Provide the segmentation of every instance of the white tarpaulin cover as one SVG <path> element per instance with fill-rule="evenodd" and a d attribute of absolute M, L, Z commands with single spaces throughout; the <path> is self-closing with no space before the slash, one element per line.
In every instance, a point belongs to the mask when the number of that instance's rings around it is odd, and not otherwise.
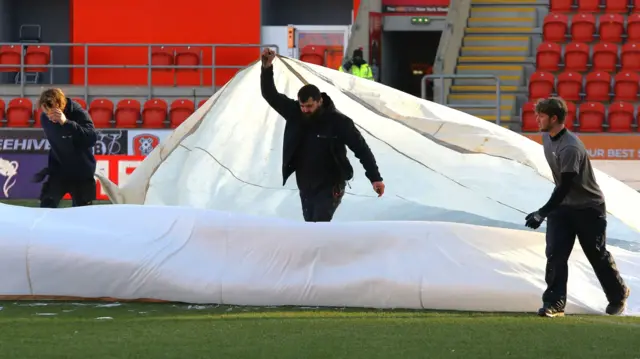
<path fill-rule="evenodd" d="M 317 85 L 332 98 L 339 110 L 354 119 L 374 153 L 388 189 L 381 199 L 373 192 L 358 160 L 350 156 L 356 175 L 332 223 L 303 223 L 294 177 L 283 188 L 280 168 L 284 120 L 262 100 L 259 87 L 259 64 L 241 72 L 156 148 L 120 188 L 98 176 L 114 202 L 127 205 L 58 210 L 31 209 L 0 206 L 4 231 L 0 236 L 0 274 L 0 296 L 36 295 L 87 297 L 145 298 L 203 303 L 280 305 L 359 306 L 501 311 L 529 311 L 537 309 L 544 286 L 544 234 L 523 230 L 524 216 L 544 204 L 554 187 L 540 145 L 513 132 L 458 111 L 412 97 L 379 84 L 287 58 L 274 62 L 277 88 L 293 98 L 304 80 Z M 611 242 L 621 273 L 632 289 L 640 285 L 640 194 L 618 181 L 598 171 L 597 176 L 607 198 Z M 602 312 L 607 301 L 578 245 L 571 261 L 569 310 L 576 312 Z M 640 303 L 632 294 L 628 314 L 640 314 Z"/>

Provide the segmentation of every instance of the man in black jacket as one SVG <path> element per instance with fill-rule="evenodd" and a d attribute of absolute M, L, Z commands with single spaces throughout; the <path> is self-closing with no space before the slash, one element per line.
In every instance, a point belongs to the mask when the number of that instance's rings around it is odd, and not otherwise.
<path fill-rule="evenodd" d="M 47 181 L 43 184 L 40 199 L 40 207 L 47 208 L 57 208 L 64 195 L 70 193 L 73 207 L 91 205 L 96 197 L 96 184 L 94 176 L 96 165 L 96 161 L 93 151 L 97 138 L 94 125 L 88 113 L 78 104 L 65 96 L 61 89 L 49 89 L 42 93 L 39 101 L 39 105 L 43 111 L 41 117 L 41 124 L 50 146 L 48 162 L 48 167 L 36 175 L 35 181 L 40 182 L 48 175 Z"/>
<path fill-rule="evenodd" d="M 305 85 L 299 90 L 297 101 L 277 92 L 274 81 L 272 63 L 275 57 L 275 52 L 266 48 L 262 54 L 261 92 L 264 100 L 287 121 L 284 129 L 282 174 L 284 185 L 291 174 L 295 172 L 301 199 L 304 220 L 308 222 L 330 222 L 343 197 L 346 183 L 353 177 L 353 169 L 347 157 L 346 146 L 350 148 L 363 166 L 375 192 L 382 196 L 385 187 L 374 157 L 367 143 L 350 118 L 339 112 L 327 94 L 322 92 L 314 85 Z"/>

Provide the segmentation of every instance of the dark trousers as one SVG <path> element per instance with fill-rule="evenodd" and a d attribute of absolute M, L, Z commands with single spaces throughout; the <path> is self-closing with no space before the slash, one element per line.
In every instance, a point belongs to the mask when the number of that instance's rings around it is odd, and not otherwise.
<path fill-rule="evenodd" d="M 607 225 L 605 204 L 597 207 L 579 209 L 561 208 L 551 213 L 547 219 L 546 244 L 546 253 L 547 261 L 545 278 L 547 288 L 543 295 L 543 301 L 563 310 L 566 304 L 568 272 L 568 260 L 574 245 L 576 236 L 600 283 L 610 303 L 622 301 L 625 290 L 624 282 L 617 269 L 614 259 L 606 248 L 606 229 Z"/>
<path fill-rule="evenodd" d="M 332 187 L 322 187 L 316 190 L 301 190 L 300 193 L 303 215 L 305 222 L 330 222 L 344 195 L 344 186 L 334 186 Z"/>
<path fill-rule="evenodd" d="M 64 196 L 68 193 L 72 196 L 72 206 L 75 207 L 91 205 L 96 198 L 96 184 L 95 179 L 75 180 L 68 180 L 53 176 L 49 176 L 49 177 L 42 187 L 40 198 L 40 208 L 58 208 L 60 202 Z"/>

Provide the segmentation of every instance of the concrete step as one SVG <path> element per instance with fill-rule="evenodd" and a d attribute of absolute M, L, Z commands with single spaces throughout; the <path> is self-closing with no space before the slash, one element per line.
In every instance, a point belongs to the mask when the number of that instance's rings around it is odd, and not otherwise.
<path fill-rule="evenodd" d="M 549 0 L 471 0 L 472 7 L 475 5 L 494 5 L 498 6 L 498 5 L 502 6 L 507 5 L 511 6 L 516 5 L 526 6 L 545 5 L 549 5 Z"/>
<path fill-rule="evenodd" d="M 471 79 L 462 78 L 458 79 L 453 79 L 453 86 L 493 86 L 495 90 L 496 82 L 494 79 Z M 501 75 L 497 77 L 499 77 L 501 85 L 516 86 L 526 86 L 522 76 Z"/>
<path fill-rule="evenodd" d="M 500 65 L 460 65 L 456 66 L 456 73 L 461 75 L 466 74 L 480 74 L 484 75 L 509 76 L 518 76 L 522 77 L 524 72 L 524 65 Z"/>
<path fill-rule="evenodd" d="M 496 123 L 497 117 L 496 115 L 481 115 L 479 116 L 469 113 L 470 114 L 477 117 L 491 122 Z M 510 115 L 504 115 L 500 115 L 501 120 L 501 124 L 507 123 L 511 122 L 513 117 Z M 506 128 L 509 125 L 505 125 Z"/>
<path fill-rule="evenodd" d="M 496 108 L 458 108 L 454 105 L 449 105 L 449 107 L 471 114 L 477 117 L 486 116 L 492 116 L 496 117 Z M 501 117 L 505 115 L 510 115 L 514 113 L 514 107 L 509 105 L 501 105 Z"/>
<path fill-rule="evenodd" d="M 454 93 L 496 93 L 497 89 L 495 85 L 491 86 L 492 85 L 454 85 L 449 89 Z M 501 85 L 500 89 L 502 93 L 511 92 L 516 92 L 522 89 L 518 86 Z"/>
<path fill-rule="evenodd" d="M 492 63 L 490 64 L 499 63 L 508 63 L 519 64 L 531 61 L 532 59 L 528 57 L 524 56 L 461 56 L 457 59 L 459 64 L 472 63 Z"/>
<path fill-rule="evenodd" d="M 463 46 L 475 47 L 488 46 L 497 46 L 518 47 L 525 46 L 530 48 L 530 37 L 524 36 L 495 36 L 490 35 L 486 36 L 468 35 L 463 38 Z"/>
<path fill-rule="evenodd" d="M 495 105 L 497 102 L 497 96 L 494 92 L 494 94 L 449 94 L 448 99 L 448 103 L 453 105 L 457 104 L 468 105 Z M 500 105 L 515 106 L 516 95 L 510 94 L 502 94 L 500 98 Z"/>
<path fill-rule="evenodd" d="M 470 17 L 495 17 L 516 18 L 521 17 L 532 18 L 537 21 L 537 12 L 535 7 L 492 7 L 472 7 L 470 14 Z"/>
<path fill-rule="evenodd" d="M 466 34 L 512 34 L 524 34 L 528 35 L 536 33 L 536 27 L 468 27 L 464 30 Z"/>
<path fill-rule="evenodd" d="M 502 28 L 507 27 L 514 27 L 519 28 L 530 27 L 532 28 L 536 26 L 536 19 L 532 17 L 517 17 L 513 18 L 501 17 L 472 17 L 468 19 L 468 27 L 474 28 L 483 27 L 489 27 L 491 28 L 498 27 Z"/>
<path fill-rule="evenodd" d="M 461 49 L 461 56 L 481 57 L 490 56 L 515 56 L 526 57 L 530 56 L 529 48 L 526 46 L 463 46 Z"/>

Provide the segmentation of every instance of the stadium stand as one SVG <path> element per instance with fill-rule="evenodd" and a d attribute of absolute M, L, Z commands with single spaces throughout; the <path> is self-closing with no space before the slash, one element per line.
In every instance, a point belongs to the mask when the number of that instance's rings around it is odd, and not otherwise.
<path fill-rule="evenodd" d="M 528 101 L 522 108 L 522 132 L 537 131 L 535 119 L 532 115 L 533 105 L 538 98 L 551 95 L 558 95 L 571 102 L 572 126 L 578 132 L 599 132 L 628 133 L 637 131 L 638 117 L 638 94 L 640 87 L 640 0 L 550 0 L 549 9 L 542 22 L 542 41 L 536 48 L 536 70 L 530 77 L 528 89 Z"/>
<path fill-rule="evenodd" d="M 53 63 L 52 46 L 38 43 L 4 44 L 0 46 L 0 75 L 8 73 L 12 83 L 0 83 L 0 127 L 21 128 L 40 127 L 40 111 L 37 107 L 37 99 L 43 87 L 54 86 L 60 87 L 71 97 L 90 112 L 97 128 L 176 128 L 196 110 L 195 102 L 201 107 L 214 92 L 213 86 L 195 85 L 180 83 L 179 77 L 175 76 L 171 84 L 164 86 L 110 86 L 91 85 L 87 86 L 58 84 L 53 80 L 52 71 L 45 66 Z M 153 73 L 203 72 L 202 70 L 178 68 L 174 66 L 209 66 L 202 61 L 204 50 L 193 46 L 173 46 L 153 45 L 151 49 L 151 66 L 167 66 L 163 68 L 153 68 Z M 25 67 L 25 77 L 23 85 L 19 76 L 21 63 L 34 67 Z M 50 77 L 40 75 L 49 73 Z M 22 53 L 21 46 L 25 48 Z"/>
<path fill-rule="evenodd" d="M 531 39 L 536 33 L 540 9 L 546 6 L 544 2 L 533 0 L 511 0 L 507 2 L 499 0 L 472 0 L 471 10 L 455 72 L 459 75 L 493 75 L 499 78 L 501 83 L 501 93 L 500 100 L 501 112 L 500 121 L 502 126 L 512 128 L 518 124 L 518 98 L 526 95 L 526 65 L 532 66 L 535 60 L 532 56 Z M 489 105 L 496 104 L 497 97 L 495 79 L 476 79 L 460 78 L 454 80 L 447 101 L 450 106 L 456 108 L 456 105 Z M 495 108 L 460 108 L 460 110 L 493 122 L 497 121 Z"/>

